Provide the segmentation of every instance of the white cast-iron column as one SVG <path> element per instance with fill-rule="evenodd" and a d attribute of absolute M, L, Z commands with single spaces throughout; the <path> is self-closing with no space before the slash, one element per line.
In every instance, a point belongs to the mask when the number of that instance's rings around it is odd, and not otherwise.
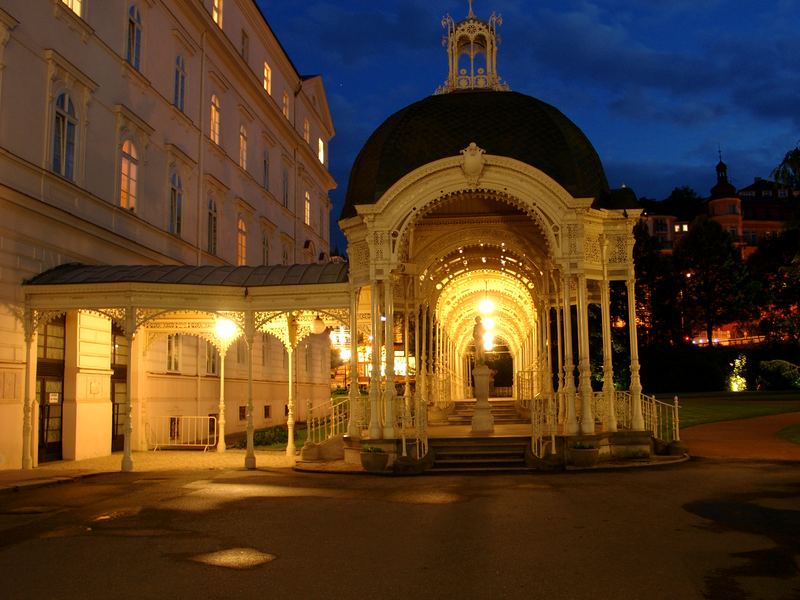
<path fill-rule="evenodd" d="M 580 429 L 583 434 L 593 434 L 595 430 L 594 418 L 592 406 L 591 368 L 589 354 L 589 334 L 588 311 L 587 284 L 585 275 L 580 274 L 578 278 L 577 299 L 579 354 L 579 387 L 582 409 Z"/>
<path fill-rule="evenodd" d="M 247 346 L 247 363 L 248 375 L 247 398 L 246 416 L 247 420 L 245 468 L 250 469 L 256 469 L 256 459 L 254 451 L 253 387 L 253 350 L 255 334 L 254 319 L 253 311 L 245 311 L 245 339 Z"/>
<path fill-rule="evenodd" d="M 380 356 L 381 352 L 380 341 L 380 283 L 374 279 L 371 283 L 371 321 L 372 343 L 371 370 L 369 394 L 370 408 L 370 421 L 368 431 L 370 439 L 379 439 L 382 433 L 379 404 L 380 382 Z"/>
<path fill-rule="evenodd" d="M 612 432 L 617 431 L 617 426 L 615 402 L 615 391 L 613 379 L 612 341 L 611 336 L 610 313 L 610 282 L 605 278 L 601 283 L 601 312 L 603 343 L 603 369 L 604 373 L 603 392 L 605 400 L 607 404 L 606 415 L 606 420 L 604 424 L 604 430 Z"/>
<path fill-rule="evenodd" d="M 384 397 L 385 413 L 385 422 L 383 428 L 383 438 L 390 439 L 395 438 L 395 405 L 396 391 L 394 383 L 394 303 L 393 294 L 394 286 L 391 276 L 384 281 L 384 307 L 385 311 L 384 334 L 384 342 L 386 355 L 385 368 L 386 373 Z"/>
<path fill-rule="evenodd" d="M 350 386 L 348 395 L 350 408 L 349 414 L 348 431 L 348 436 L 352 438 L 361 438 L 361 423 L 363 419 L 362 411 L 363 407 L 361 400 L 358 382 L 358 291 L 351 289 L 350 298 L 350 350 L 351 354 L 350 359 Z"/>
<path fill-rule="evenodd" d="M 219 379 L 218 421 L 217 433 L 218 437 L 216 446 L 217 452 L 226 452 L 225 433 L 225 427 L 226 423 L 225 414 L 225 360 L 228 346 L 222 346 L 219 352 L 219 358 L 220 362 L 219 367 L 220 374 Z"/>
<path fill-rule="evenodd" d="M 23 418 L 23 428 L 22 469 L 33 469 L 32 447 L 33 417 L 33 411 L 36 404 L 34 378 L 37 358 L 36 349 L 36 335 L 30 310 L 26 310 L 25 317 L 25 355 L 26 359 L 25 366 Z"/>
<path fill-rule="evenodd" d="M 631 428 L 638 431 L 644 430 L 644 422 L 641 403 L 641 394 L 642 388 L 639 375 L 640 367 L 638 353 L 638 344 L 636 318 L 635 293 L 635 280 L 631 278 L 626 281 L 628 295 L 628 315 L 631 361 L 630 365 L 631 379 L 630 391 L 631 397 L 632 407 Z"/>
<path fill-rule="evenodd" d="M 572 324 L 570 298 L 570 291 L 571 275 L 564 275 L 562 281 L 564 308 L 564 389 L 566 404 L 565 433 L 573 435 L 579 432 L 575 404 L 576 400 L 573 357 L 572 338 Z"/>

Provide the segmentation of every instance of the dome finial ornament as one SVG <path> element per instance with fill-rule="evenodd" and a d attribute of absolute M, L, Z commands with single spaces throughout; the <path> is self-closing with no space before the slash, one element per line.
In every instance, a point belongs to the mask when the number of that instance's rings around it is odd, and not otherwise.
<path fill-rule="evenodd" d="M 437 89 L 436 94 L 442 94 L 457 91 L 481 89 L 499 91 L 508 91 L 508 85 L 503 82 L 497 73 L 497 53 L 500 40 L 496 28 L 503 23 L 502 17 L 494 12 L 487 21 L 477 19 L 473 9 L 473 0 L 469 0 L 469 13 L 467 18 L 457 23 L 448 13 L 442 20 L 442 27 L 447 30 L 447 35 L 443 40 L 443 45 L 448 49 L 449 73 L 447 81 Z"/>

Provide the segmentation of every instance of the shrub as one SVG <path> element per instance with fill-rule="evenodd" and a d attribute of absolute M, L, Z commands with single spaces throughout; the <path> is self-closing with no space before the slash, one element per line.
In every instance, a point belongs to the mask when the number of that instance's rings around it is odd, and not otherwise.
<path fill-rule="evenodd" d="M 781 390 L 800 389 L 800 367 L 784 360 L 770 360 L 768 361 L 762 361 L 759 366 L 759 377 L 758 379 L 759 389 L 772 390 Z"/>
<path fill-rule="evenodd" d="M 288 443 L 288 429 L 283 426 L 277 426 L 254 432 L 254 446 L 268 446 Z M 246 438 L 245 438 L 238 441 L 236 445 L 237 448 L 246 448 Z"/>

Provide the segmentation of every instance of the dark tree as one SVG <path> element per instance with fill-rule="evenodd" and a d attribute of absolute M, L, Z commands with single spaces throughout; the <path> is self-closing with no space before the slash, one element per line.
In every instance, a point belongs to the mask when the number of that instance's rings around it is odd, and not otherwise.
<path fill-rule="evenodd" d="M 676 294 L 675 286 L 672 274 L 671 258 L 661 252 L 658 239 L 650 236 L 644 223 L 640 222 L 634 229 L 635 244 L 633 254 L 637 282 L 636 286 L 637 316 L 640 322 L 640 334 L 644 345 L 674 343 L 680 339 L 680 329 L 678 325 L 678 314 L 673 300 Z M 622 317 L 627 322 L 627 308 L 624 304 L 616 309 Z"/>
<path fill-rule="evenodd" d="M 800 228 L 792 228 L 773 236 L 769 236 L 761 240 L 757 250 L 747 261 L 754 280 L 759 284 L 759 296 L 761 311 L 760 328 L 765 335 L 774 340 L 788 340 L 800 343 Z"/>
<path fill-rule="evenodd" d="M 675 280 L 678 286 L 678 305 L 685 325 L 692 332 L 705 330 L 710 343 L 713 339 L 713 327 L 746 318 L 753 311 L 752 284 L 748 278 L 740 254 L 731 237 L 717 222 L 704 218 L 698 218 L 690 229 L 689 233 L 676 244 L 673 255 Z"/>
<path fill-rule="evenodd" d="M 788 151 L 779 165 L 770 173 L 776 182 L 785 186 L 795 189 L 800 189 L 800 145 Z"/>

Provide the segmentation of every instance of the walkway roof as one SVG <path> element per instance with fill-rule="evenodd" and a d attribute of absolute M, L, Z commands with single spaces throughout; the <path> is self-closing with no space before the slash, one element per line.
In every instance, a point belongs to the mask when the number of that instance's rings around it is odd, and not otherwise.
<path fill-rule="evenodd" d="M 348 279 L 348 263 L 338 263 L 262 266 L 257 267 L 160 265 L 86 265 L 75 263 L 61 265 L 33 277 L 23 283 L 30 285 L 91 284 L 114 283 L 144 283 L 250 287 L 346 283 Z"/>

